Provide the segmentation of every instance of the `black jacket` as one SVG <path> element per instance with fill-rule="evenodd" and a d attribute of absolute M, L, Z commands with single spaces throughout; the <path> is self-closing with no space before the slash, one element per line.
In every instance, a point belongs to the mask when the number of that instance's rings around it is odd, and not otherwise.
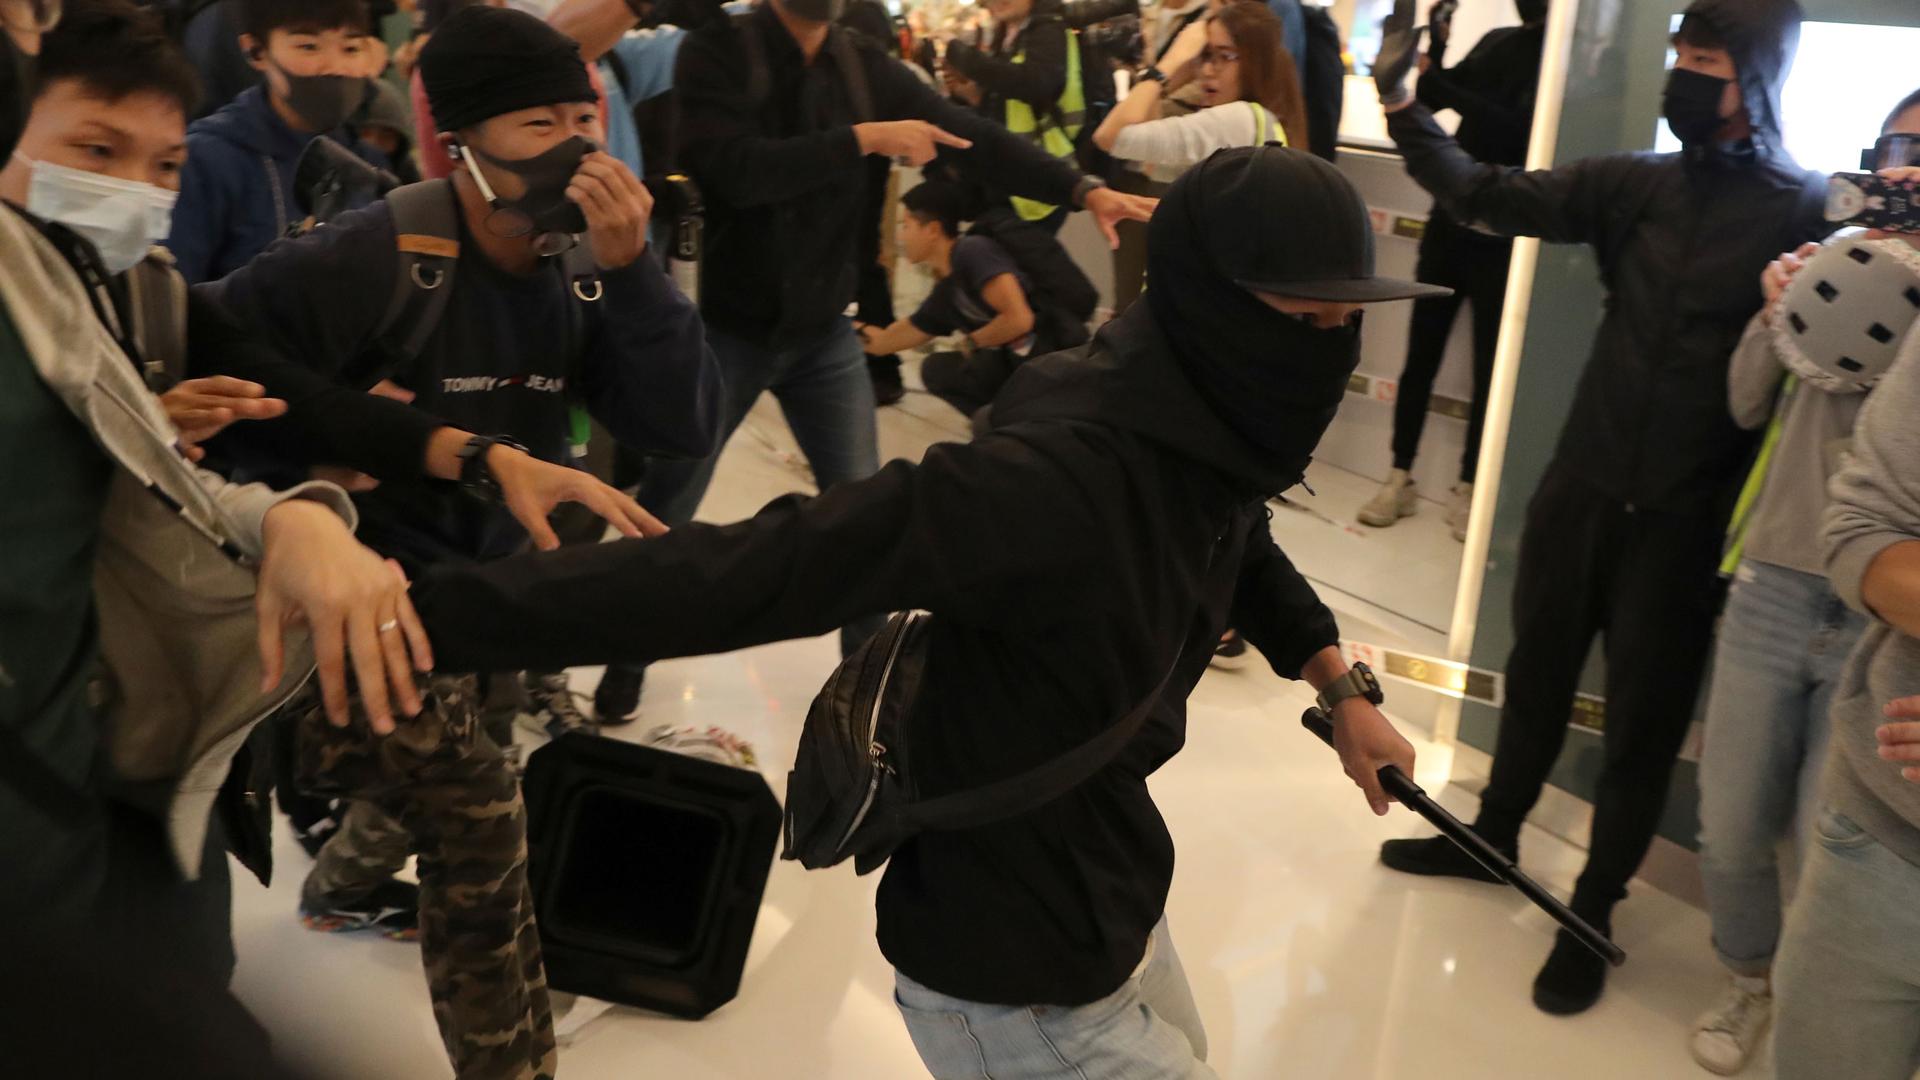
<path fill-rule="evenodd" d="M 1067 29 L 1058 0 L 1038 0 L 1028 20 L 1009 43 L 997 30 L 987 50 L 958 40 L 949 46 L 945 63 L 981 86 L 984 95 L 980 110 L 991 119 L 1004 124 L 1006 102 L 1010 99 L 1025 102 L 1040 116 L 1054 109 L 1067 86 Z M 1024 54 L 1019 63 L 1012 58 Z"/>
<path fill-rule="evenodd" d="M 570 464 L 571 405 L 581 402 L 622 446 L 681 457 L 704 457 L 717 449 L 725 386 L 697 312 L 649 256 L 598 276 L 603 294 L 591 304 L 577 300 L 552 259 L 524 277 L 495 267 L 460 223 L 461 256 L 445 311 L 419 353 L 404 370 L 395 370 L 376 340 L 400 273 L 392 214 L 384 201 L 340 216 L 315 232 L 280 242 L 219 283 L 197 286 L 260 341 L 330 380 L 361 390 L 386 376 L 415 394 L 412 407 L 470 432 L 511 437 L 548 462 Z M 420 479 L 410 482 L 389 480 L 357 497 L 363 543 L 409 567 L 450 559 L 488 559 L 515 552 L 526 543 L 525 531 L 505 508 L 478 500 L 448 481 Z"/>
<path fill-rule="evenodd" d="M 823 337 L 855 296 L 858 270 L 853 263 L 871 178 L 853 132 L 854 107 L 829 48 L 807 65 L 798 46 L 766 3 L 741 21 L 721 20 L 691 34 L 679 52 L 676 86 L 683 113 L 681 158 L 706 198 L 707 212 L 701 295 L 702 311 L 708 325 L 766 348 L 801 348 Z M 856 36 L 876 121 L 923 118 L 974 142 L 966 151 L 942 151 L 967 171 L 1046 202 L 1068 203 L 1080 174 L 992 122 L 943 100 L 879 47 Z M 768 93 L 762 102 L 749 101 L 749 58 L 741 34 L 760 34 L 769 70 Z"/>
<path fill-rule="evenodd" d="M 1483 36 L 1460 62 L 1450 67 L 1437 66 L 1420 75 L 1416 83 L 1417 100 L 1435 112 L 1454 109 L 1461 117 L 1456 137 L 1462 150 L 1479 162 L 1504 165 L 1523 165 L 1529 144 L 1544 37 L 1544 24 L 1496 29 Z"/>
<path fill-rule="evenodd" d="M 1628 153 L 1582 160 L 1553 170 L 1530 172 L 1477 162 L 1418 104 L 1389 116 L 1389 130 L 1415 179 L 1455 218 L 1503 233 L 1593 246 L 1607 291 L 1606 309 L 1553 463 L 1621 502 L 1656 510 L 1709 511 L 1724 504 L 1752 449 L 1752 436 L 1732 422 L 1727 403 L 1727 364 L 1747 322 L 1763 304 L 1758 275 L 1773 257 L 1832 231 L 1823 219 L 1824 177 L 1799 168 L 1780 143 L 1778 99 L 1790 55 L 1780 5 L 1705 0 L 1694 6 L 1728 33 L 1755 133 L 1751 141 L 1672 154 Z"/>
<path fill-rule="evenodd" d="M 657 541 L 619 542 L 509 560 L 479 569 L 436 568 L 413 592 L 442 668 L 488 670 L 702 654 L 825 632 L 863 614 L 924 607 L 935 615 L 916 743 L 916 778 L 926 795 L 974 787 L 1056 756 L 1121 718 L 1174 667 L 1158 709 L 1120 759 L 1073 792 L 1028 815 L 989 827 L 917 837 L 894 856 L 879 891 L 879 942 L 889 960 L 915 980 L 946 993 L 982 1002 L 1082 1004 L 1114 992 L 1134 969 L 1163 910 L 1174 864 L 1171 841 L 1145 780 L 1184 744 L 1185 700 L 1205 670 L 1223 627 L 1233 624 L 1289 679 L 1338 636 L 1332 615 L 1269 537 L 1263 498 L 1287 483 L 1211 411 L 1173 358 L 1146 304 L 1106 326 L 1090 346 L 1026 363 L 995 401 L 995 431 L 971 444 L 937 444 L 919 466 L 895 461 L 873 477 L 811 498 L 785 497 L 739 525 L 688 525 Z M 1233 595 L 1203 596 L 1202 584 L 1214 554 L 1241 567 Z"/>

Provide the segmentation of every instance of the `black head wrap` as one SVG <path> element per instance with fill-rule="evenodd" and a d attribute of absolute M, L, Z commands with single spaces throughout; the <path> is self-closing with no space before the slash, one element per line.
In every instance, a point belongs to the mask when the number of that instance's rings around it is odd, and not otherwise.
<path fill-rule="evenodd" d="M 589 102 L 598 100 L 575 42 L 530 14 L 510 9 L 479 6 L 455 11 L 433 32 L 418 61 L 435 126 L 442 132 L 458 131 L 507 112 L 571 102 Z"/>
<path fill-rule="evenodd" d="M 1366 207 L 1348 181 L 1331 166 L 1307 153 L 1271 146 L 1220 151 L 1182 176 L 1164 197 L 1150 225 L 1147 302 L 1186 374 L 1217 415 L 1281 470 L 1302 470 L 1338 407 L 1359 358 L 1359 325 L 1320 330 L 1265 303 L 1253 290 L 1318 300 L 1357 302 L 1445 294 L 1447 290 L 1374 277 L 1371 225 Z"/>

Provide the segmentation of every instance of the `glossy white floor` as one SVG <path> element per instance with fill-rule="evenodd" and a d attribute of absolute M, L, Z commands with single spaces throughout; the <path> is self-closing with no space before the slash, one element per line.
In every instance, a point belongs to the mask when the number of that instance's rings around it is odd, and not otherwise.
<path fill-rule="evenodd" d="M 1401 878 L 1376 864 L 1378 842 L 1424 829 L 1405 811 L 1374 819 L 1331 756 L 1297 726 L 1308 695 L 1262 670 L 1209 674 L 1193 700 L 1188 747 L 1152 783 L 1181 851 L 1169 915 L 1213 1043 L 1212 1063 L 1224 1077 L 1298 1080 L 1704 1077 L 1686 1055 L 1687 1024 L 1719 987 L 1701 913 L 1645 886 L 1618 914 L 1619 941 L 1633 956 L 1596 1010 L 1575 1020 L 1550 1019 L 1530 1006 L 1528 986 L 1550 943 L 1551 925 L 1509 890 Z M 739 998 L 705 1021 L 692 1024 L 616 1009 L 587 1024 L 562 1051 L 562 1075 L 570 1080 L 659 1077 L 674 1080 L 901 1079 L 925 1076 L 890 1001 L 890 971 L 872 942 L 872 880 L 776 863 Z M 371 938 L 315 935 L 300 928 L 293 914 L 306 859 L 284 831 L 278 839 L 281 874 L 270 891 L 246 880 L 236 885 L 237 988 L 290 1052 L 353 1078 L 441 1078 L 449 1074 L 435 1036 L 415 949 Z M 824 638 L 657 666 L 647 686 L 644 723 L 723 724 L 755 742 L 768 780 L 780 791 L 805 707 L 837 657 L 834 642 Z M 776 411 L 764 404 L 730 449 L 704 514 L 720 520 L 751 512 L 771 496 L 804 486 Z M 961 432 L 959 415 L 920 394 L 882 412 L 883 451 L 916 457 L 930 439 Z M 1577 850 L 1532 830 L 1523 843 L 1526 867 L 1564 893 L 1580 865 Z M 575 682 L 585 690 L 598 672 L 581 671 Z M 1443 778 L 1421 775 L 1431 791 Z"/>

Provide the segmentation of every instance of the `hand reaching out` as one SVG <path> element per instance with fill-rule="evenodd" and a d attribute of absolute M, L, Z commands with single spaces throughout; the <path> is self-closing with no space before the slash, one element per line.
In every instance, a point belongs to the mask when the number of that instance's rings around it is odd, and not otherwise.
<path fill-rule="evenodd" d="M 205 456 L 200 444 L 212 438 L 234 421 L 246 419 L 265 420 L 283 415 L 288 410 L 285 400 L 267 397 L 264 387 L 252 382 L 223 376 L 185 380 L 160 396 L 161 402 L 179 434 L 179 441 L 189 459 L 197 462 Z"/>

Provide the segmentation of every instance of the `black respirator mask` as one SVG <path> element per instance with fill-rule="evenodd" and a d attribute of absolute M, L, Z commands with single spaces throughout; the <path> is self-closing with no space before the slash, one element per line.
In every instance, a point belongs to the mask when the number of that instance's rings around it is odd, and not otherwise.
<path fill-rule="evenodd" d="M 470 145 L 461 146 L 461 156 L 481 193 L 492 208 L 486 227 L 497 236 L 512 238 L 534 235 L 541 254 L 555 254 L 571 245 L 571 237 L 587 231 L 583 210 L 566 196 L 566 190 L 585 156 L 599 149 L 592 140 L 576 135 L 531 158 L 504 161 Z M 496 196 L 479 167 L 479 160 L 516 176 L 526 184 L 526 193 L 514 200 Z"/>
<path fill-rule="evenodd" d="M 1677 68 L 1670 71 L 1663 102 L 1663 115 L 1673 133 L 1686 147 L 1710 144 L 1727 120 L 1719 112 L 1726 89 L 1730 81 L 1696 72 Z"/>

